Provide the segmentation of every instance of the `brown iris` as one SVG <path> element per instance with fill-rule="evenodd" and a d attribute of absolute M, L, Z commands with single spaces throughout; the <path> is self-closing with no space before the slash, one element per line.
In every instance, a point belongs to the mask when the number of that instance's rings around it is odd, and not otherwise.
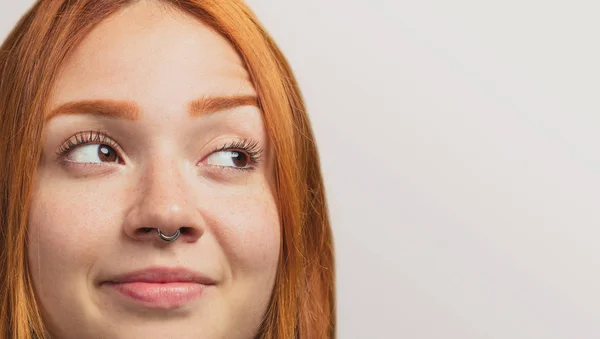
<path fill-rule="evenodd" d="M 242 168 L 247 166 L 249 161 L 248 156 L 244 153 L 235 151 L 231 151 L 230 154 L 232 158 L 233 162 L 236 167 L 240 167 Z"/>
<path fill-rule="evenodd" d="M 112 147 L 105 145 L 101 145 L 98 149 L 98 154 L 99 158 L 103 161 L 110 162 L 114 162 L 118 161 L 118 157 L 116 152 Z"/>

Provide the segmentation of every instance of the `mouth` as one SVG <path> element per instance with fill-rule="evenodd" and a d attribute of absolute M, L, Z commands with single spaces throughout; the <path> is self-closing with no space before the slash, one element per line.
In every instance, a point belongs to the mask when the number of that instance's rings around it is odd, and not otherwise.
<path fill-rule="evenodd" d="M 128 302 L 132 302 L 138 305 L 146 308 L 163 309 L 171 309 L 181 307 L 201 297 L 217 283 L 214 280 L 196 272 L 183 268 L 154 267 L 121 275 L 100 284 L 115 293 L 118 297 L 123 298 Z"/>
<path fill-rule="evenodd" d="M 207 290 L 211 285 L 204 285 L 193 282 L 178 282 L 160 283 L 138 282 L 114 283 L 104 283 L 105 285 L 122 296 L 144 307 L 162 309 L 171 309 L 180 307 L 204 295 Z"/>

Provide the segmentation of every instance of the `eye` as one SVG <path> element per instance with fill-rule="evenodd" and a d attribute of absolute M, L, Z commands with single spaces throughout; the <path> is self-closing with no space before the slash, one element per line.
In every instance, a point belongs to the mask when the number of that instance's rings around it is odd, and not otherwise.
<path fill-rule="evenodd" d="M 66 159 L 73 162 L 84 163 L 91 163 L 114 162 L 119 162 L 119 157 L 114 149 L 110 146 L 102 144 L 88 144 L 81 146 L 77 147 L 69 152 L 69 153 L 66 157 Z"/>
<path fill-rule="evenodd" d="M 65 141 L 59 148 L 56 154 L 69 163 L 85 163 L 89 164 L 112 163 L 124 163 L 118 154 L 121 149 L 116 141 L 109 137 L 106 131 L 98 131 L 90 130 L 80 132 Z"/>
<path fill-rule="evenodd" d="M 205 159 L 204 163 L 218 168 L 245 171 L 250 171 L 255 170 L 257 165 L 261 160 L 261 156 L 263 149 L 257 141 L 253 141 L 249 139 L 238 139 L 215 149 L 211 152 L 209 156 Z"/>
<path fill-rule="evenodd" d="M 249 156 L 243 152 L 234 150 L 232 151 L 219 151 L 214 153 L 206 158 L 207 164 L 212 165 L 225 167 L 244 168 L 248 167 L 250 160 Z"/>

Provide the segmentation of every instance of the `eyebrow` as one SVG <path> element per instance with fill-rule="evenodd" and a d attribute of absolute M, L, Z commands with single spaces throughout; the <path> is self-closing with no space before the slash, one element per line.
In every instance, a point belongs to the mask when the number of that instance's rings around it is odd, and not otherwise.
<path fill-rule="evenodd" d="M 54 109 L 45 117 L 45 122 L 59 115 L 80 114 L 90 114 L 113 118 L 119 118 L 127 120 L 138 120 L 141 115 L 141 111 L 139 107 L 135 102 L 103 99 L 98 99 L 94 100 L 85 100 L 68 102 L 63 104 Z M 244 96 L 204 97 L 189 102 L 188 107 L 188 112 L 191 117 L 198 117 L 243 106 L 252 106 L 259 107 L 257 97 L 253 95 L 248 95 Z"/>

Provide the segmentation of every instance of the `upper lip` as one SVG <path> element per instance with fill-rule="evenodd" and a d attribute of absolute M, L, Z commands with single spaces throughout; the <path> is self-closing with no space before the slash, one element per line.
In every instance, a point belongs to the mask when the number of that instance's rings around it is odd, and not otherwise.
<path fill-rule="evenodd" d="M 152 283 L 188 282 L 194 282 L 205 285 L 212 285 L 216 283 L 215 280 L 199 272 L 194 271 L 187 268 L 179 267 L 175 268 L 167 267 L 151 267 L 144 269 L 138 270 L 116 276 L 105 282 L 112 283 L 143 282 Z"/>

